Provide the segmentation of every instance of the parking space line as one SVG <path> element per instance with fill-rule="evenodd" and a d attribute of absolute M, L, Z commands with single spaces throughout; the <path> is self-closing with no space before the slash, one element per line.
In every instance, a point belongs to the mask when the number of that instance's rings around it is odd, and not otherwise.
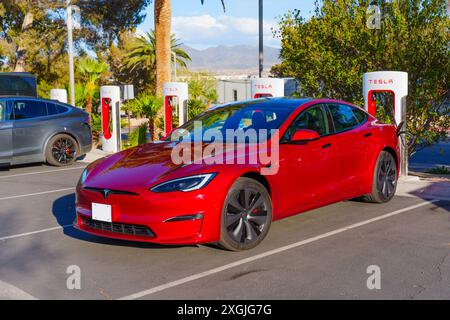
<path fill-rule="evenodd" d="M 142 291 L 121 298 L 118 300 L 132 300 L 137 299 L 159 292 L 206 277 L 239 266 L 270 256 L 295 248 L 329 237 L 375 222 L 427 205 L 438 202 L 440 200 L 431 200 L 391 212 L 371 219 L 360 222 L 341 228 L 307 239 L 288 245 L 246 258 L 215 268 L 202 272 L 177 280 Z"/>
<path fill-rule="evenodd" d="M 34 193 L 19 195 L 12 196 L 0 198 L 0 201 L 5 200 L 17 199 L 18 198 L 35 196 L 39 195 L 43 195 L 53 193 L 65 192 L 66 191 L 75 190 L 74 186 L 70 188 L 66 188 L 54 190 L 47 191 Z"/>
<path fill-rule="evenodd" d="M 41 174 L 50 173 L 67 171 L 80 169 L 84 169 L 85 167 L 86 166 L 82 166 L 78 167 L 74 167 L 61 169 L 51 170 L 42 171 L 25 173 L 16 174 L 4 176 L 0 176 L 0 179 L 6 178 L 19 177 L 24 176 Z"/>
<path fill-rule="evenodd" d="M 70 225 L 66 225 L 49 228 L 39 230 L 30 232 L 13 235 L 10 236 L 0 237 L 0 241 L 2 241 L 17 238 L 28 236 L 41 233 L 53 231 L 63 229 L 70 227 L 72 227 L 71 223 Z"/>
<path fill-rule="evenodd" d="M 0 280 L 0 300 L 38 300 L 37 298 L 22 290 L 21 289 L 10 284 Z"/>

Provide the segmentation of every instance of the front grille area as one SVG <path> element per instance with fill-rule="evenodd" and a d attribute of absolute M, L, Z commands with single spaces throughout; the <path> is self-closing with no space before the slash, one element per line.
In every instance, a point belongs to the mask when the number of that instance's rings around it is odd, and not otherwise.
<path fill-rule="evenodd" d="M 83 225 L 85 225 L 93 229 L 111 232 L 119 234 L 141 236 L 154 238 L 155 234 L 149 228 L 145 226 L 128 224 L 118 223 L 113 223 L 94 220 L 85 216 L 81 216 L 82 221 Z"/>

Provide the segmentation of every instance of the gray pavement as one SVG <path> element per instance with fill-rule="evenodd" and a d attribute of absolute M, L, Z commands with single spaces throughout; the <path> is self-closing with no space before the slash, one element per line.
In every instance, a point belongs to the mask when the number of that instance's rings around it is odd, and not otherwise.
<path fill-rule="evenodd" d="M 407 179 L 400 183 L 398 195 L 390 203 L 381 205 L 350 201 L 338 203 L 279 221 L 273 224 L 268 237 L 258 248 L 247 252 L 232 253 L 209 246 L 162 246 L 105 239 L 84 234 L 70 227 L 75 214 L 73 188 L 86 163 L 81 162 L 63 170 L 43 165 L 15 167 L 8 171 L 0 171 L 0 299 L 116 299 L 123 298 L 146 299 L 370 299 L 450 299 L 450 200 L 447 185 L 436 186 L 431 182 Z M 67 268 L 73 265 L 79 266 L 81 271 L 81 290 L 67 290 Z M 368 278 L 367 267 L 377 265 L 381 271 L 381 290 L 368 290 L 366 283 Z"/>

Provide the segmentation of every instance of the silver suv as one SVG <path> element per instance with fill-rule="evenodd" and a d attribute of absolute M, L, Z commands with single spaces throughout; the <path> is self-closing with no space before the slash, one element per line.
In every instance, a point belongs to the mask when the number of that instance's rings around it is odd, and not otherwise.
<path fill-rule="evenodd" d="M 90 151 L 92 146 L 92 136 L 89 121 L 89 114 L 80 109 L 54 101 L 36 98 L 12 96 L 0 96 L 0 165 L 10 165 L 45 161 L 51 165 L 60 166 L 70 165 L 78 158 Z"/>

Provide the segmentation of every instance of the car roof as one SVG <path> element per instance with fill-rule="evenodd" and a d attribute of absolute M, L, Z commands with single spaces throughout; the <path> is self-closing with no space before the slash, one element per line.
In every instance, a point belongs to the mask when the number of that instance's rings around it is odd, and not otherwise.
<path fill-rule="evenodd" d="M 283 97 L 279 98 L 265 97 L 266 98 L 261 98 L 250 100 L 240 101 L 218 105 L 210 109 L 211 110 L 225 107 L 234 106 L 241 106 L 243 107 L 251 105 L 262 109 L 267 108 L 279 107 L 286 108 L 294 110 L 305 103 L 311 101 L 311 98 L 291 98 Z"/>
<path fill-rule="evenodd" d="M 21 99 L 34 100 L 38 100 L 48 102 L 57 103 L 68 107 L 72 107 L 73 109 L 73 106 L 66 103 L 61 102 L 57 100 L 53 100 L 49 99 L 36 97 L 32 96 L 16 95 L 0 95 L 0 98 L 7 99 Z"/>

